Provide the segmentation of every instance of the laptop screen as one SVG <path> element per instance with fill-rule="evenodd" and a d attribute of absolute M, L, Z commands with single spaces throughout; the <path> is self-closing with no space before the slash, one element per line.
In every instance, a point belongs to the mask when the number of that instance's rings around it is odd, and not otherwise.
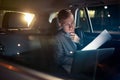
<path fill-rule="evenodd" d="M 96 72 L 97 65 L 96 67 L 96 65 L 101 61 L 109 57 L 113 54 L 114 48 L 106 48 L 102 49 L 92 50 L 81 51 L 77 51 L 74 56 L 73 65 L 72 63 L 71 73 L 76 74 L 84 74 L 92 78 L 95 76 Z"/>

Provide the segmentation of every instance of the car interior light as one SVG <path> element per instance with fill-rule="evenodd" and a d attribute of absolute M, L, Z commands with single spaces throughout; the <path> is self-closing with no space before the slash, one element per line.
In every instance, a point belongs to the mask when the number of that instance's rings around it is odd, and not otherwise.
<path fill-rule="evenodd" d="M 18 47 L 22 46 L 20 45 L 22 44 L 18 44 Z"/>
<path fill-rule="evenodd" d="M 18 55 L 21 53 L 17 52 L 17 56 Z"/>
<path fill-rule="evenodd" d="M 104 5 L 104 9 L 107 9 L 109 7 L 105 6 Z"/>
<path fill-rule="evenodd" d="M 27 23 L 28 26 L 28 28 L 31 23 L 35 15 L 34 14 L 26 13 L 25 14 L 24 18 Z"/>

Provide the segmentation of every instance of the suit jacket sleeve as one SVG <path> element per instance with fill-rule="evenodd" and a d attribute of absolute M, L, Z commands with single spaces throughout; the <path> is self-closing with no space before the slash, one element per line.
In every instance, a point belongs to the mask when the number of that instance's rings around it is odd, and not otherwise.
<path fill-rule="evenodd" d="M 56 39 L 55 52 L 55 58 L 57 63 L 61 65 L 65 65 L 63 64 L 67 65 L 65 64 L 71 65 L 73 60 L 73 55 L 68 55 L 66 52 L 62 43 L 59 39 Z"/>

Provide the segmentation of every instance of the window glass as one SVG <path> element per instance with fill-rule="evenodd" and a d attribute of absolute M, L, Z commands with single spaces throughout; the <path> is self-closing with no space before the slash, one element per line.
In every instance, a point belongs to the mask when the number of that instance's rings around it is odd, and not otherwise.
<path fill-rule="evenodd" d="M 92 23 L 93 29 L 93 30 L 97 32 L 97 31 L 101 31 L 105 29 L 106 29 L 110 32 L 115 32 L 120 33 L 120 5 L 106 5 L 106 6 L 92 7 L 88 8 L 88 13 L 90 17 Z"/>
<path fill-rule="evenodd" d="M 79 11 L 77 11 L 76 22 L 76 27 L 80 27 L 81 29 L 85 31 L 89 31 L 91 29 L 89 29 L 87 20 L 85 11 L 83 9 L 79 9 Z"/>

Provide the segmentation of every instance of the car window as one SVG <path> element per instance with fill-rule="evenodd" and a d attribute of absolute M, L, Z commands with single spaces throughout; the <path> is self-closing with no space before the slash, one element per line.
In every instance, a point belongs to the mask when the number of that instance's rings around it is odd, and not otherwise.
<path fill-rule="evenodd" d="M 114 32 L 120 33 L 120 5 L 107 5 L 105 6 L 91 7 L 88 8 L 88 13 L 90 17 L 92 24 L 94 32 L 100 31 L 99 32 L 105 29 L 109 31 L 110 32 L 116 33 Z"/>
<path fill-rule="evenodd" d="M 75 16 L 76 20 L 75 18 L 76 22 L 76 26 L 78 29 L 78 27 L 82 29 L 84 32 L 85 30 L 85 32 L 90 30 L 89 27 L 87 19 L 86 13 L 83 7 L 82 9 L 76 10 L 76 15 Z"/>

